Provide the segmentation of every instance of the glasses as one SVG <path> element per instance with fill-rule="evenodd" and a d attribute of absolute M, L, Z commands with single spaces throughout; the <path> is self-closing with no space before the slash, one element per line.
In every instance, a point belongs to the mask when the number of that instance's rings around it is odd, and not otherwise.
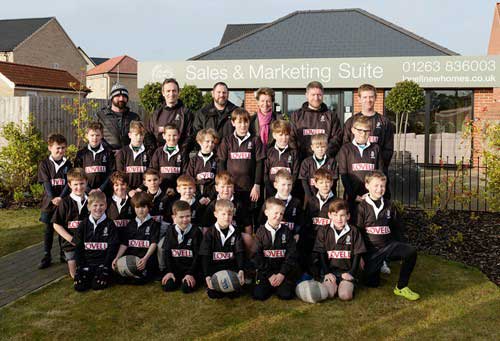
<path fill-rule="evenodd" d="M 370 130 L 354 128 L 355 130 L 361 133 L 368 134 L 370 133 Z"/>

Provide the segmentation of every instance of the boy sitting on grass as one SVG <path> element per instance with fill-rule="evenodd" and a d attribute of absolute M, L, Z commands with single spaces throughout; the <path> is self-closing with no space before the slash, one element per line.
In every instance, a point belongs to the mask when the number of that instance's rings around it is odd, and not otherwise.
<path fill-rule="evenodd" d="M 243 246 L 241 235 L 232 224 L 234 209 L 234 205 L 228 200 L 221 199 L 216 202 L 214 214 L 216 218 L 216 223 L 205 233 L 200 249 L 200 253 L 204 275 L 207 286 L 207 293 L 208 297 L 213 299 L 226 297 L 237 297 L 241 293 L 237 291 L 226 294 L 213 289 L 211 281 L 212 275 L 221 270 L 228 270 L 237 272 L 240 284 L 243 286 L 245 282 L 244 277 L 244 270 L 245 250 Z"/>
<path fill-rule="evenodd" d="M 363 256 L 365 264 L 364 268 L 366 285 L 373 287 L 379 286 L 380 280 L 380 270 L 384 261 L 388 261 L 395 260 L 402 261 L 398 282 L 394 290 L 394 294 L 405 298 L 412 301 L 420 298 L 419 294 L 411 290 L 408 286 L 409 280 L 417 259 L 417 251 L 414 247 L 402 241 L 401 225 L 397 218 L 396 210 L 390 201 L 383 198 L 387 180 L 386 176 L 380 171 L 374 171 L 365 176 L 365 184 L 368 194 L 361 202 L 358 207 L 358 216 L 357 220 L 360 230 L 364 237 L 365 244 L 367 248 L 367 253 Z"/>
<path fill-rule="evenodd" d="M 118 250 L 119 244 L 118 230 L 111 219 L 107 218 L 105 213 L 107 204 L 105 194 L 96 190 L 88 195 L 88 209 L 90 213 L 89 217 L 83 220 L 76 232 L 74 238 L 75 247 L 76 271 L 74 282 L 74 287 L 76 291 L 85 291 L 91 288 L 95 290 L 101 290 L 108 287 L 110 280 L 110 276 L 111 264 Z"/>

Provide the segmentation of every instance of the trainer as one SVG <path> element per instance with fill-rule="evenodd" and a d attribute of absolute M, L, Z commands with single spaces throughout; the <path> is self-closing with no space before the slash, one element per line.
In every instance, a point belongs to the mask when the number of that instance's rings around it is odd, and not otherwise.
<path fill-rule="evenodd" d="M 127 89 L 124 85 L 117 83 L 112 87 L 109 99 L 111 103 L 110 105 L 102 109 L 94 115 L 94 120 L 101 123 L 103 127 L 104 143 L 114 150 L 118 150 L 125 146 L 130 144 L 130 140 L 128 136 L 130 122 L 136 120 L 141 120 L 138 114 L 130 111 L 129 107 L 127 105 L 129 98 L 129 94 Z"/>
<path fill-rule="evenodd" d="M 227 85 L 223 82 L 219 82 L 214 85 L 211 93 L 213 100 L 211 103 L 197 111 L 194 118 L 193 131 L 194 137 L 198 131 L 205 128 L 212 128 L 217 131 L 220 139 L 233 133 L 234 130 L 231 123 L 231 113 L 238 107 L 228 100 L 229 96 L 229 90 Z"/>

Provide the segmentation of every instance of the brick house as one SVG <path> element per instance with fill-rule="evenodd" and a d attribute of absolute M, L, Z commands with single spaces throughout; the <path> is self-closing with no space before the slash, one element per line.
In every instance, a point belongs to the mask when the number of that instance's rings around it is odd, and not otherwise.
<path fill-rule="evenodd" d="M 83 87 L 78 80 L 67 71 L 8 62 L 0 62 L 0 97 L 38 96 L 59 97 L 75 97 L 79 95 L 75 90 Z M 84 87 L 81 94 L 85 97 L 90 90 Z"/>
<path fill-rule="evenodd" d="M 92 91 L 88 98 L 108 99 L 112 87 L 117 81 L 127 87 L 129 92 L 129 100 L 134 101 L 139 101 L 137 82 L 137 60 L 126 55 L 111 58 L 91 69 L 87 71 L 86 84 Z"/>
<path fill-rule="evenodd" d="M 45 18 L 14 19 L 4 20 L 0 20 L 0 61 L 44 67 L 54 69 L 59 69 L 68 71 L 71 75 L 85 83 L 85 72 L 87 63 L 71 39 L 54 16 Z"/>

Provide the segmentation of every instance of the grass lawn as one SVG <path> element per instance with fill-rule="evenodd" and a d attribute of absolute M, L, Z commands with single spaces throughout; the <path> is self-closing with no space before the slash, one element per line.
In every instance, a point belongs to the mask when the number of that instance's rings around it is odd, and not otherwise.
<path fill-rule="evenodd" d="M 158 282 L 143 287 L 117 286 L 101 292 L 76 293 L 67 278 L 0 310 L 0 339 L 111 339 L 179 339 L 252 339 L 380 339 L 389 340 L 412 339 L 428 340 L 439 339 L 500 339 L 500 290 L 482 274 L 479 270 L 431 256 L 420 256 L 410 286 L 423 297 L 415 303 L 392 295 L 392 289 L 397 277 L 398 265 L 392 264 L 393 273 L 381 288 L 373 289 L 360 288 L 353 302 L 341 302 L 336 299 L 313 305 L 294 300 L 285 302 L 272 298 L 265 302 L 255 302 L 247 296 L 236 299 L 210 300 L 202 289 L 191 295 L 185 295 L 180 292 L 167 294 L 161 291 Z"/>
<path fill-rule="evenodd" d="M 12 252 L 13 252 L 43 241 L 43 224 L 38 221 L 40 214 L 39 208 L 24 208 L 22 209 L 0 209 L 0 257 Z"/>

